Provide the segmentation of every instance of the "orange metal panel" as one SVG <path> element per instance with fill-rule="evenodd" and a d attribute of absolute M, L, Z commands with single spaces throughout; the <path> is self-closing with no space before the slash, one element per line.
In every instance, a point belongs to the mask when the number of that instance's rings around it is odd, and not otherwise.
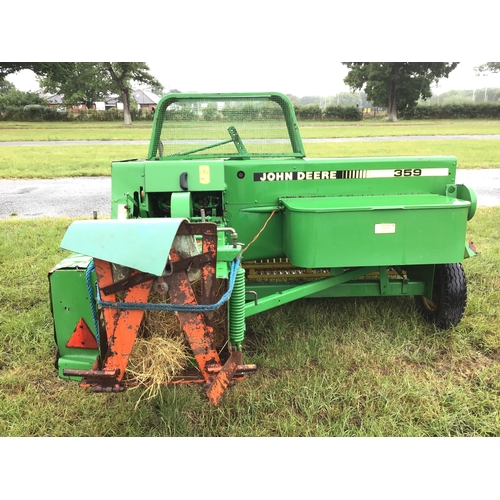
<path fill-rule="evenodd" d="M 98 285 L 100 289 L 113 284 L 112 267 L 110 262 L 95 258 L 94 263 Z M 119 311 L 112 309 L 104 309 L 103 313 L 106 332 L 113 332 L 119 315 Z M 116 293 L 105 295 L 101 293 L 101 300 L 115 302 L 116 300 Z M 105 356 L 105 353 L 101 354 Z"/>
<path fill-rule="evenodd" d="M 123 378 L 134 343 L 141 323 L 144 315 L 144 310 L 120 310 L 115 329 L 108 337 L 108 355 L 105 360 L 103 368 L 104 370 L 118 369 L 117 379 L 119 382 Z M 132 287 L 126 291 L 122 302 L 140 303 L 142 304 L 147 302 L 152 285 L 153 279 Z M 135 270 L 132 274 L 137 273 Z"/>
<path fill-rule="evenodd" d="M 213 334 L 213 328 L 206 324 L 204 313 L 188 312 L 180 311 L 176 313 L 205 381 L 210 382 L 215 376 L 207 370 L 208 366 L 214 365 L 220 365 L 220 359 L 218 354 L 214 347 Z M 187 271 L 179 271 L 165 278 L 168 284 L 172 304 L 187 304 L 196 305 L 197 301 L 187 275 Z M 171 248 L 170 257 L 173 263 L 179 261 L 180 257 L 174 248 Z"/>
<path fill-rule="evenodd" d="M 145 311 L 133 310 L 123 310 L 104 308 L 103 313 L 108 347 L 108 351 L 103 357 L 103 370 L 117 370 L 117 381 L 122 380 L 135 339 Z M 146 303 L 152 286 L 153 281 L 150 280 L 125 290 L 123 302 Z M 98 259 L 94 259 L 98 284 L 100 289 L 113 283 L 111 263 Z M 116 302 L 116 293 L 100 296 L 103 301 Z M 135 274 L 139 271 L 133 271 L 131 275 Z"/>

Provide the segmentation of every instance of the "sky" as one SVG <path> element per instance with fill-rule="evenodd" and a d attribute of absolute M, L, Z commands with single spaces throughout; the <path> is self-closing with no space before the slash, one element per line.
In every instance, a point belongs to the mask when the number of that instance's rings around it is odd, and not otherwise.
<path fill-rule="evenodd" d="M 115 0 L 108 0 L 105 9 L 113 15 L 105 20 L 91 15 L 82 18 L 78 9 L 73 14 L 74 22 L 69 22 L 72 7 L 62 0 L 53 0 L 50 10 L 43 4 L 34 4 L 22 14 L 22 39 L 17 23 L 5 23 L 0 33 L 3 60 L 68 61 L 145 61 L 167 91 L 171 89 L 204 92 L 273 91 L 297 95 L 332 95 L 349 89 L 342 82 L 348 71 L 341 61 L 462 61 L 447 79 L 442 79 L 436 92 L 500 86 L 500 74 L 476 78 L 472 67 L 485 62 L 499 60 L 497 16 L 491 15 L 491 3 L 486 0 L 475 0 L 473 9 L 450 9 L 448 3 L 434 0 L 420 0 L 417 11 L 397 0 L 378 0 L 376 10 L 370 3 L 359 0 L 355 3 L 312 0 L 305 2 L 283 2 L 276 0 L 240 0 L 232 3 L 225 0 L 188 0 L 174 3 L 153 1 L 126 10 Z M 9 78 L 20 90 L 36 90 L 36 81 L 21 74 Z M 6 19 L 18 17 L 20 6 L 9 1 L 2 12 Z M 101 11 L 103 6 L 96 0 L 86 0 L 86 12 Z"/>

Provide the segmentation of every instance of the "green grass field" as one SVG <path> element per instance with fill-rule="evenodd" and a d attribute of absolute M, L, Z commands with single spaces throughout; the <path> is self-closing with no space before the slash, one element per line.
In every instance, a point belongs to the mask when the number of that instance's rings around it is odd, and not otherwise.
<path fill-rule="evenodd" d="M 469 225 L 468 235 L 475 243 L 481 255 L 464 262 L 469 294 L 465 317 L 455 330 L 438 331 L 421 320 L 410 298 L 387 298 L 304 300 L 249 318 L 244 361 L 258 364 L 258 371 L 227 391 L 220 405 L 216 408 L 209 405 L 200 386 L 166 387 L 159 398 L 142 402 L 134 409 L 140 393 L 132 390 L 121 394 L 93 394 L 80 389 L 77 383 L 59 379 L 54 368 L 53 333 L 49 301 L 47 272 L 67 253 L 58 246 L 70 219 L 5 220 L 0 222 L 0 261 L 3 270 L 0 279 L 0 436 L 498 436 L 500 432 L 500 319 L 498 312 L 500 292 L 500 207 L 479 208 Z"/>
<path fill-rule="evenodd" d="M 300 127 L 303 138 L 327 138 L 424 135 L 461 135 L 468 134 L 475 135 L 500 134 L 500 123 L 496 120 L 488 120 L 441 120 L 425 121 L 421 120 L 407 121 L 402 121 L 390 124 L 385 121 L 369 120 L 361 122 L 299 122 Z M 125 126 L 120 122 L 4 122 L 0 122 L 0 141 L 32 141 L 67 140 L 150 140 L 152 122 L 136 122 L 129 126 Z M 192 133 L 193 122 L 175 123 L 174 129 L 181 132 L 187 129 Z M 194 129 L 201 129 L 205 131 L 210 128 L 210 122 L 200 122 Z M 259 126 L 259 124 L 250 122 L 250 126 Z"/>
<path fill-rule="evenodd" d="M 0 147 L 0 178 L 45 178 L 91 176 L 109 176 L 111 172 L 111 162 L 117 160 L 143 158 L 147 155 L 147 146 L 142 145 L 132 146 L 98 145 L 96 146 L 6 146 Z M 306 156 L 314 157 L 406 156 L 447 155 L 457 156 L 459 168 L 469 169 L 492 168 L 500 168 L 500 142 L 496 140 L 469 140 L 465 141 L 449 140 L 437 141 L 417 141 L 334 143 L 305 143 Z"/>
<path fill-rule="evenodd" d="M 148 150 L 148 145 L 105 145 L 108 140 L 149 140 L 152 124 L 142 122 L 136 123 L 130 128 L 118 123 L 36 123 L 0 122 L 0 141 L 97 140 L 104 141 L 102 145 L 74 146 L 67 145 L 55 146 L 0 146 L 0 178 L 44 178 L 110 175 L 111 161 L 146 157 Z M 500 149 L 498 140 L 478 140 L 400 140 L 392 142 L 305 143 L 306 154 L 310 157 L 335 157 L 452 155 L 457 157 L 459 169 L 500 168 Z M 464 135 L 487 134 L 500 134 L 500 123 L 493 120 L 444 120 L 429 122 L 417 121 L 389 124 L 385 122 L 373 121 L 351 123 L 305 122 L 300 123 L 303 138 L 322 138 L 457 134 Z M 187 124 L 180 124 L 175 131 L 179 138 L 185 138 Z M 207 134 L 205 128 L 199 133 Z M 200 127 L 207 125 L 201 122 Z"/>
<path fill-rule="evenodd" d="M 209 405 L 200 386 L 166 387 L 158 398 L 142 402 L 134 409 L 141 392 L 132 390 L 122 394 L 93 394 L 80 389 L 77 383 L 59 379 L 54 368 L 54 347 L 47 272 L 68 253 L 58 246 L 71 219 L 0 220 L 0 263 L 3 269 L 0 280 L 0 436 L 500 436 L 500 317 L 497 310 L 500 296 L 500 207 L 480 208 L 468 226 L 468 238 L 473 239 L 481 255 L 464 261 L 469 294 L 465 318 L 456 328 L 440 332 L 422 321 L 410 298 L 386 298 L 303 300 L 248 319 L 244 362 L 258 364 L 258 371 L 228 390 L 218 408 Z M 110 175 L 110 161 L 146 156 L 147 146 L 99 146 L 62 146 L 0 147 L 0 178 L 42 178 L 89 175 Z M 440 141 L 415 141 L 305 144 L 308 156 L 456 155 L 460 168 L 500 168 L 498 140 Z M 303 137 L 360 137 L 374 135 L 433 135 L 446 134 L 499 134 L 498 122 L 491 121 L 435 122 L 340 124 L 302 123 Z M 0 140 L 114 139 L 148 140 L 151 125 L 137 124 L 128 129 L 119 124 L 84 123 L 72 128 L 59 124 L 15 124 L 0 121 Z"/>

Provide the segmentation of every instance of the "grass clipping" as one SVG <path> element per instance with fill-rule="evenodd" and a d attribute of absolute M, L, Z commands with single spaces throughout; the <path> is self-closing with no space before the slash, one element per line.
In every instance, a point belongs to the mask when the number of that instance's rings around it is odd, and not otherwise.
<path fill-rule="evenodd" d="M 148 400 L 161 395 L 161 387 L 169 382 L 189 365 L 190 352 L 178 320 L 175 313 L 166 311 L 146 311 L 131 353 L 127 369 L 127 373 L 134 378 L 138 385 L 133 388 L 144 388 L 135 408 L 143 399 Z M 159 303 L 165 301 L 165 296 L 152 291 L 149 299 L 149 303 Z"/>
<path fill-rule="evenodd" d="M 147 399 L 151 399 L 161 394 L 161 387 L 169 381 L 187 366 L 189 359 L 184 340 L 180 338 L 154 336 L 149 338 L 137 338 L 135 342 L 128 369 L 128 373 L 133 376 L 138 383 L 138 387 L 146 387 L 137 401 L 136 407 L 143 398 Z"/>
<path fill-rule="evenodd" d="M 146 311 L 131 353 L 127 369 L 127 374 L 134 378 L 137 383 L 133 388 L 145 388 L 136 404 L 136 409 L 141 400 L 149 400 L 162 395 L 161 387 L 167 384 L 176 376 L 189 366 L 192 357 L 192 353 L 188 345 L 176 314 L 168 311 Z M 214 342 L 216 347 L 224 346 L 227 339 L 227 308 L 225 304 L 215 312 L 212 320 L 216 332 Z M 226 290 L 227 280 L 219 279 L 216 282 L 215 301 L 219 300 Z M 149 303 L 163 303 L 170 300 L 155 291 L 150 294 Z M 200 283 L 194 283 L 193 288 L 196 294 L 200 296 Z"/>

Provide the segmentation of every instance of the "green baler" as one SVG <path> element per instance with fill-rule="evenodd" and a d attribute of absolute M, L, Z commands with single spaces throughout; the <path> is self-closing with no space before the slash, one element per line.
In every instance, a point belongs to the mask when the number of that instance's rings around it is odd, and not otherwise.
<path fill-rule="evenodd" d="M 306 158 L 293 107 L 287 96 L 277 93 L 249 93 L 245 94 L 171 94 L 163 97 L 157 106 L 147 158 L 112 162 L 112 201 L 111 220 L 75 221 L 69 228 L 60 246 L 76 253 L 59 265 L 49 274 L 60 376 L 77 379 L 97 391 L 121 391 L 134 382 L 126 374 L 128 360 L 145 311 L 166 310 L 177 315 L 193 355 L 194 376 L 182 372 L 170 383 L 191 381 L 206 384 L 209 400 L 216 405 L 228 384 L 256 368 L 242 363 L 242 349 L 246 317 L 304 297 L 414 296 L 424 318 L 445 329 L 458 325 L 465 311 L 467 288 L 461 261 L 475 254 L 473 245 L 466 242 L 466 225 L 477 209 L 474 191 L 456 183 L 456 157 Z M 220 353 L 211 316 L 222 307 L 226 308 L 227 349 Z M 164 291 L 165 301 L 153 304 L 149 300 L 151 290 Z M 217 299 L 214 285 L 223 279 L 225 293 Z M 201 292 L 195 292 L 193 282 L 201 283 Z"/>

